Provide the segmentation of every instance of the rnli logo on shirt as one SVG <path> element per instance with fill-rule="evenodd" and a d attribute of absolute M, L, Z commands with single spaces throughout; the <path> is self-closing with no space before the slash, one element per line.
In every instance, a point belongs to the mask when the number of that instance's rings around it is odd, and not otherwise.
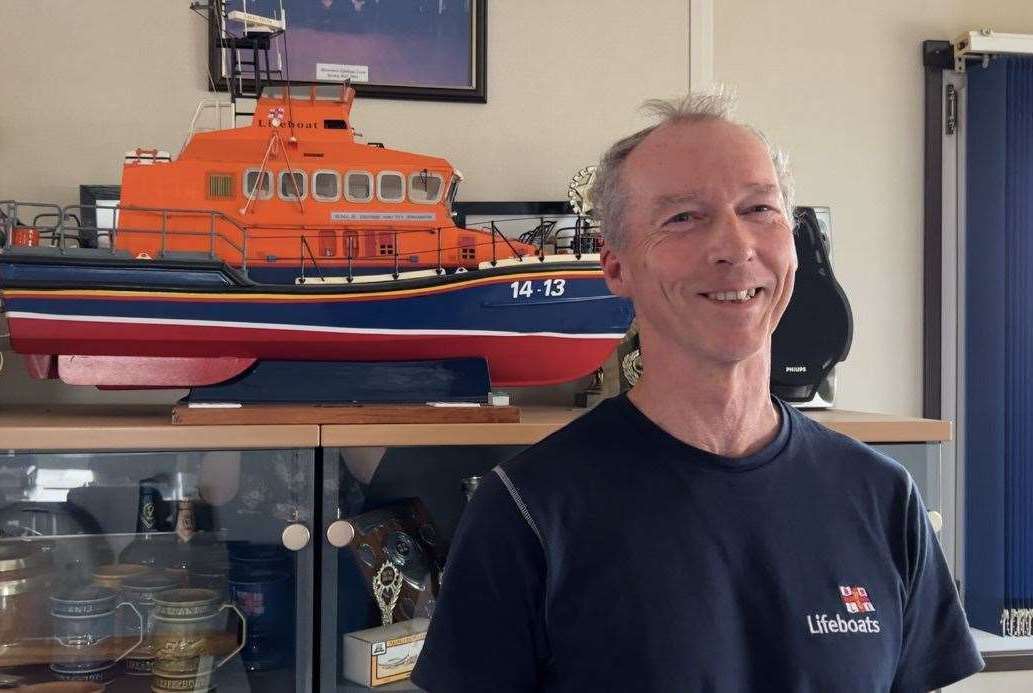
<path fill-rule="evenodd" d="M 840 597 L 846 612 L 854 618 L 845 618 L 840 614 L 829 615 L 824 613 L 806 616 L 809 633 L 816 635 L 845 634 L 875 634 L 881 631 L 879 621 L 869 616 L 860 619 L 859 615 L 875 613 L 876 609 L 864 587 L 856 586 L 839 586 Z"/>
<path fill-rule="evenodd" d="M 840 586 L 839 588 L 843 602 L 848 612 L 853 614 L 874 612 L 875 608 L 868 596 L 867 592 L 864 587 L 854 586 Z"/>

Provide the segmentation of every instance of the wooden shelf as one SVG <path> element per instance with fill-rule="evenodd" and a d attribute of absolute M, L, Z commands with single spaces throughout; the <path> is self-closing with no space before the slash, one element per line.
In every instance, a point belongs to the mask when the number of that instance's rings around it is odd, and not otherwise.
<path fill-rule="evenodd" d="M 319 426 L 314 424 L 264 425 L 217 425 L 181 426 L 172 424 L 170 405 L 129 405 L 122 407 L 103 406 L 63 405 L 51 407 L 20 407 L 6 406 L 0 409 L 0 449 L 15 450 L 170 450 L 312 448 L 319 446 Z"/>
<path fill-rule="evenodd" d="M 585 412 L 580 409 L 556 407 L 521 407 L 520 423 L 340 424 L 172 425 L 170 406 L 137 405 L 121 407 L 71 406 L 0 408 L 0 450 L 45 451 L 259 449 L 364 446 L 473 445 L 526 445 L 535 443 Z M 832 429 L 867 443 L 933 443 L 951 440 L 951 422 L 908 417 L 837 410 L 812 410 L 804 413 Z"/>
<path fill-rule="evenodd" d="M 585 410 L 559 407 L 520 407 L 520 423 L 486 424 L 408 424 L 322 425 L 321 442 L 323 447 L 368 446 L 396 445 L 401 446 L 426 445 L 511 445 L 533 444 L 580 416 Z"/>
<path fill-rule="evenodd" d="M 0 654 L 0 666 L 5 668 L 36 664 L 69 663 L 113 660 L 136 643 L 136 637 L 115 636 L 89 648 L 79 649 L 61 646 L 54 638 L 40 638 L 23 641 L 5 648 Z M 237 634 L 222 632 L 214 633 L 204 633 L 209 640 L 210 655 L 222 656 L 231 653 L 238 645 Z"/>
<path fill-rule="evenodd" d="M 950 421 L 937 420 L 833 409 L 834 410 L 804 410 L 807 416 L 832 429 L 863 442 L 870 443 L 938 442 L 952 441 L 953 427 Z"/>
<path fill-rule="evenodd" d="M 533 444 L 581 415 L 586 410 L 554 407 L 521 407 L 521 423 L 511 424 L 401 425 L 385 425 L 373 424 L 360 426 L 322 425 L 321 439 L 323 447 L 390 445 Z M 935 420 L 841 410 L 804 410 L 805 415 L 832 429 L 866 443 L 939 442 L 951 440 L 952 429 L 951 422 Z"/>

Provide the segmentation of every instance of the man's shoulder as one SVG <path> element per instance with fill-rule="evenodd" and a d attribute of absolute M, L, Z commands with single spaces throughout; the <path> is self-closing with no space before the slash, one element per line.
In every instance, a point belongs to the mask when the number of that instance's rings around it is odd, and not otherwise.
<path fill-rule="evenodd" d="M 612 398 L 601 403 L 596 407 L 500 465 L 501 471 L 521 488 L 530 491 L 548 488 L 556 489 L 568 482 L 576 483 L 586 475 L 597 473 L 604 466 L 626 458 L 625 442 L 630 436 L 626 435 L 628 423 L 622 419 L 620 398 Z"/>
<path fill-rule="evenodd" d="M 830 428 L 794 408 L 786 405 L 793 419 L 794 435 L 794 447 L 827 471 L 858 482 L 866 481 L 907 489 L 912 483 L 909 472 L 901 463 L 867 444 Z"/>

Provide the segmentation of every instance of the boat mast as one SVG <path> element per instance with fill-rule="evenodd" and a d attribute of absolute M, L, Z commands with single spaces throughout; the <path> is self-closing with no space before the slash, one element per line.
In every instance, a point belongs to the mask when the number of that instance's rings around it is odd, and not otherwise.
<path fill-rule="evenodd" d="M 284 35 L 286 30 L 286 17 L 282 0 L 278 17 L 268 17 L 249 12 L 247 0 L 241 0 L 241 10 L 226 11 L 228 0 L 212 0 L 218 18 L 219 48 L 226 49 L 229 59 L 229 72 L 226 80 L 236 117 L 254 117 L 258 99 L 264 87 L 282 79 L 284 72 L 284 57 L 280 52 L 279 43 L 273 45 L 274 39 Z M 239 108 L 237 102 L 242 99 L 249 101 L 242 112 Z M 271 58 L 270 51 L 275 52 L 275 65 Z M 240 26 L 239 31 L 232 27 L 234 23 Z"/>

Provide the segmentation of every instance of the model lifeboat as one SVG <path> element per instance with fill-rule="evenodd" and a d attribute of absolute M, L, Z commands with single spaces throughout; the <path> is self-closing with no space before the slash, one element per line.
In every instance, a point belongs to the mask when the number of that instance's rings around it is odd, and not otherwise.
<path fill-rule="evenodd" d="M 632 322 L 631 305 L 609 294 L 599 265 L 598 239 L 559 240 L 542 233 L 531 243 L 505 237 L 495 230 L 456 227 L 451 210 L 462 175 L 443 158 L 403 152 L 359 140 L 350 120 L 355 93 L 348 85 L 266 86 L 249 125 L 192 133 L 178 157 L 155 150 L 133 149 L 124 161 L 118 222 L 111 230 L 82 229 L 70 208 L 0 201 L 4 246 L 0 256 L 0 289 L 14 350 L 26 355 L 32 374 L 105 387 L 189 387 L 224 382 L 263 360 L 398 361 L 479 358 L 486 362 L 493 386 L 556 384 L 591 373 L 607 358 Z"/>

